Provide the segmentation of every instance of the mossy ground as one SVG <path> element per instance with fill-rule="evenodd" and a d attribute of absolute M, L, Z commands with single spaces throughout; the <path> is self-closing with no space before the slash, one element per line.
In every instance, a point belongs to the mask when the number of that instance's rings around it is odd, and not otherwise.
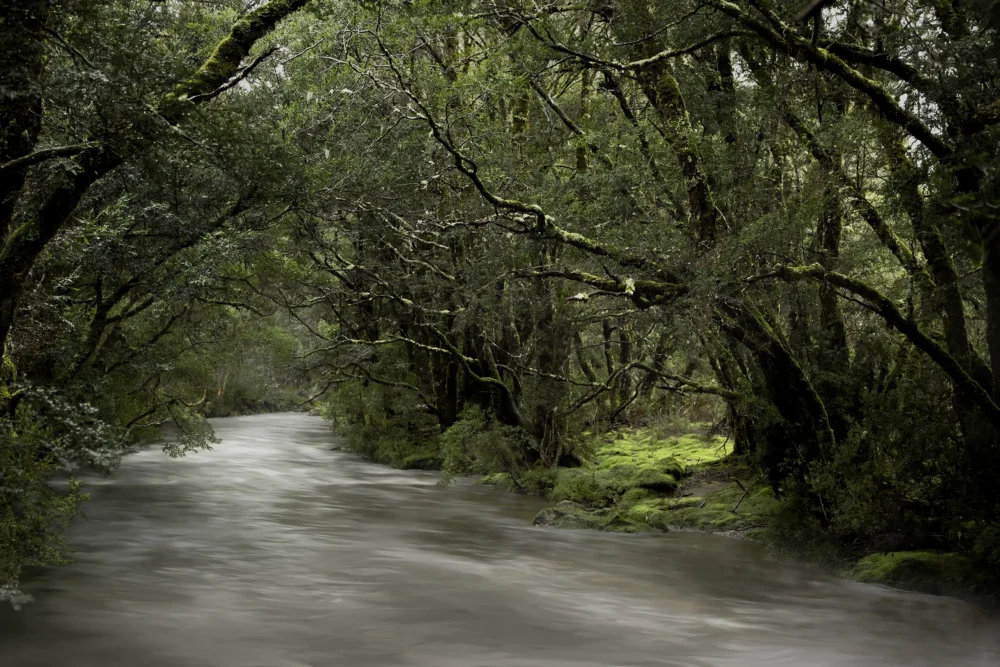
<path fill-rule="evenodd" d="M 750 531 L 759 528 L 773 497 L 769 489 L 754 488 L 745 493 L 739 483 L 728 481 L 734 468 L 717 466 L 726 456 L 725 438 L 692 434 L 670 437 L 659 437 L 648 429 L 630 429 L 599 436 L 587 436 L 589 441 L 578 443 L 580 451 L 591 452 L 582 467 L 532 470 L 516 479 L 506 473 L 487 476 L 479 482 L 507 490 L 538 494 L 559 503 L 555 509 L 541 514 L 538 522 L 548 525 L 626 532 L 664 531 L 677 528 L 716 532 Z"/>

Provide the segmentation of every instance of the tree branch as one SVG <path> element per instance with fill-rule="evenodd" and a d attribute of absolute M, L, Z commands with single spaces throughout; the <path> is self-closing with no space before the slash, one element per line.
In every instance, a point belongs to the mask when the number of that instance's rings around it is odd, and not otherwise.
<path fill-rule="evenodd" d="M 707 4 L 721 11 L 759 35 L 776 49 L 812 64 L 819 69 L 830 72 L 870 99 L 876 109 L 889 121 L 898 125 L 923 144 L 937 157 L 942 160 L 951 157 L 953 150 L 947 143 L 933 132 L 915 115 L 901 107 L 878 82 L 865 76 L 829 50 L 814 45 L 781 20 L 775 13 L 754 0 L 748 0 L 770 25 L 764 23 L 750 16 L 737 4 L 728 0 L 704 0 Z"/>
<path fill-rule="evenodd" d="M 6 172 L 10 172 L 58 157 L 67 157 L 76 155 L 90 148 L 94 148 L 97 144 L 91 143 L 78 144 L 42 149 L 33 153 L 20 157 L 0 165 L 0 177 L 4 177 Z"/>
<path fill-rule="evenodd" d="M 188 98 L 190 102 L 197 103 L 207 101 L 212 99 L 235 86 L 241 81 L 245 79 L 251 72 L 267 58 L 277 51 L 277 47 L 271 47 L 251 62 L 250 64 L 243 68 L 228 81 L 209 93 L 198 94 Z"/>
<path fill-rule="evenodd" d="M 771 278 L 777 278 L 790 282 L 802 280 L 812 280 L 830 283 L 862 298 L 869 309 L 882 317 L 888 324 L 906 337 L 912 344 L 930 357 L 952 380 L 959 387 L 974 399 L 994 425 L 1000 426 L 1000 409 L 986 390 L 974 380 L 946 350 L 922 331 L 916 322 L 905 316 L 891 300 L 874 288 L 859 280 L 831 271 L 827 271 L 819 264 L 798 267 L 778 266 L 774 271 L 747 279 L 748 283 Z"/>

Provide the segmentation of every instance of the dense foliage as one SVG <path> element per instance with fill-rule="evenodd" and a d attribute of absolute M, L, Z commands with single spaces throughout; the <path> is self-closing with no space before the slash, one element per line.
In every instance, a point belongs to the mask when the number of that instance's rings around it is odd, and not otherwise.
<path fill-rule="evenodd" d="M 1000 508 L 993 486 L 1000 475 L 1000 227 L 997 221 L 1000 11 L 988 0 L 681 1 L 299 1 L 0 0 L 0 171 L 0 339 L 5 351 L 0 502 L 7 524 L 36 534 L 40 547 L 23 556 L 5 528 L 0 579 L 13 583 L 20 567 L 63 557 L 45 528 L 73 515 L 79 495 L 50 493 L 46 476 L 82 464 L 113 466 L 123 447 L 168 418 L 185 427 L 181 451 L 211 441 L 203 417 L 317 402 L 358 452 L 395 465 L 444 468 L 447 476 L 575 464 L 580 431 L 659 420 L 710 421 L 800 519 L 860 553 L 897 548 L 956 550 L 991 566 L 1000 564 Z"/>

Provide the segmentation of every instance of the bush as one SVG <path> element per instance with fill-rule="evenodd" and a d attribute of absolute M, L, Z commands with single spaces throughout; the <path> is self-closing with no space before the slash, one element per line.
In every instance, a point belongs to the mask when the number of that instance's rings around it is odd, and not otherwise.
<path fill-rule="evenodd" d="M 48 479 L 60 469 L 52 452 L 57 450 L 51 430 L 42 427 L 28 406 L 22 403 L 13 418 L 7 417 L 0 418 L 0 601 L 10 602 L 16 607 L 30 598 L 19 591 L 17 582 L 24 567 L 68 563 L 68 551 L 58 531 L 66 527 L 87 497 L 81 492 L 79 484 L 71 476 L 66 493 L 59 493 L 48 484 Z"/>
<path fill-rule="evenodd" d="M 346 438 L 346 450 L 380 463 L 402 468 L 407 460 L 410 467 L 417 467 L 417 457 L 421 457 L 419 467 L 427 468 L 437 456 L 438 447 L 437 420 L 407 391 L 393 387 L 356 382 L 344 384 L 325 407 L 324 415 L 334 423 L 334 428 Z"/>
<path fill-rule="evenodd" d="M 533 494 L 547 485 L 551 489 L 551 482 L 544 479 L 545 475 L 532 470 L 525 472 L 527 465 L 525 453 L 530 448 L 530 438 L 519 428 L 499 424 L 488 418 L 480 406 L 471 406 L 463 410 L 457 421 L 440 436 L 442 463 L 442 483 L 448 485 L 457 474 L 487 474 L 501 472 L 509 473 L 519 487 L 531 486 Z"/>

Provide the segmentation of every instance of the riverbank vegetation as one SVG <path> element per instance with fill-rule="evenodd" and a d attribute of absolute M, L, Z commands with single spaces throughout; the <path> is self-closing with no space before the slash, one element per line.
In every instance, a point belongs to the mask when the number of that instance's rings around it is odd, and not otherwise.
<path fill-rule="evenodd" d="M 212 444 L 205 416 L 314 406 L 329 417 L 353 451 L 393 465 L 479 475 L 584 508 L 605 527 L 675 526 L 755 531 L 754 511 L 805 549 L 831 550 L 866 578 L 881 578 L 895 561 L 919 571 L 939 555 L 983 569 L 1000 567 L 1000 242 L 997 188 L 999 14 L 991 2 L 686 0 L 678 3 L 521 1 L 173 0 L 0 0 L 0 341 L 5 359 L 0 384 L 0 580 L 12 598 L 20 568 L 64 557 L 52 532 L 77 511 L 80 492 L 54 493 L 45 478 L 84 466 L 112 471 L 128 446 L 174 420 L 184 433 L 172 454 Z M 685 484 L 701 483 L 706 492 L 685 497 Z"/>

